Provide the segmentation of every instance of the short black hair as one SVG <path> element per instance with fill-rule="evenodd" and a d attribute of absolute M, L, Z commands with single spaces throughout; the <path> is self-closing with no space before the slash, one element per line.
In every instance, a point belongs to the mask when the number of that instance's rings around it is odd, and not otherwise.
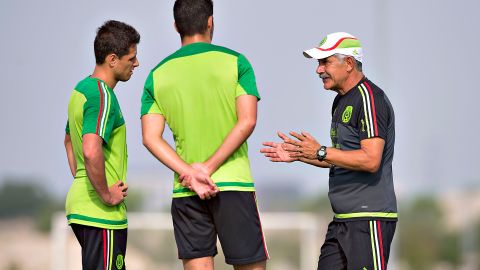
<path fill-rule="evenodd" d="M 191 36 L 197 34 L 204 34 L 207 29 L 208 18 L 213 15 L 213 0 L 176 0 L 174 6 L 173 10 L 174 14 L 174 18 L 177 29 L 181 37 L 187 36 Z"/>
<path fill-rule="evenodd" d="M 139 43 L 140 41 L 140 34 L 131 26 L 125 23 L 113 20 L 110 20 L 105 22 L 102 26 L 98 28 L 94 43 L 94 49 L 96 61 L 97 64 L 103 64 L 107 55 L 113 53 L 120 57 L 128 54 L 130 47 Z"/>

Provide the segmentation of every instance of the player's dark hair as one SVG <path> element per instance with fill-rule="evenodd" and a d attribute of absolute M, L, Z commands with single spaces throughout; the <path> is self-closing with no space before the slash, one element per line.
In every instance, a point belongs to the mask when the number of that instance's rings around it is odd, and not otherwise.
<path fill-rule="evenodd" d="M 177 29 L 181 37 L 187 36 L 191 36 L 197 34 L 204 34 L 207 29 L 208 22 L 208 18 L 213 15 L 213 0 L 176 0 L 173 8 L 174 14 L 174 18 Z"/>
<path fill-rule="evenodd" d="M 108 20 L 110 21 L 105 22 L 102 26 L 98 28 L 94 43 L 94 48 L 96 63 L 99 64 L 103 64 L 107 55 L 111 53 L 116 54 L 120 58 L 123 56 L 128 54 L 131 46 L 140 43 L 140 34 L 131 26 L 122 22 L 117 21 L 113 20 Z"/>

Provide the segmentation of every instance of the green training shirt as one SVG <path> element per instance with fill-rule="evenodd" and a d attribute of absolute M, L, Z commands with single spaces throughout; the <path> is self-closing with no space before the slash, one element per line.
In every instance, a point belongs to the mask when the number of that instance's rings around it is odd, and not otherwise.
<path fill-rule="evenodd" d="M 141 115 L 153 113 L 163 115 L 173 134 L 177 153 L 188 164 L 206 161 L 219 147 L 237 122 L 236 107 L 236 98 L 241 95 L 252 95 L 260 99 L 257 89 L 254 72 L 249 62 L 243 55 L 229 49 L 207 43 L 194 43 L 182 47 L 159 63 L 149 74 L 145 84 L 142 100 Z M 250 169 L 247 144 L 245 141 L 211 176 L 220 191 L 255 191 L 254 184 Z M 173 198 L 197 195 L 186 188 L 182 187 L 178 181 L 178 174 L 174 175 Z"/>
<path fill-rule="evenodd" d="M 78 83 L 71 95 L 68 108 L 68 120 L 66 131 L 70 135 L 77 167 L 74 179 L 66 198 L 66 211 L 68 222 L 78 224 L 109 229 L 122 229 L 127 227 L 126 207 L 124 202 L 116 206 L 109 206 L 104 204 L 89 180 L 86 172 L 82 147 L 83 135 L 88 134 L 96 134 L 103 138 L 103 151 L 105 159 L 105 170 L 108 187 L 120 180 L 126 181 L 127 163 L 126 128 L 124 120 L 115 93 L 102 81 L 95 78 L 88 77 Z"/>

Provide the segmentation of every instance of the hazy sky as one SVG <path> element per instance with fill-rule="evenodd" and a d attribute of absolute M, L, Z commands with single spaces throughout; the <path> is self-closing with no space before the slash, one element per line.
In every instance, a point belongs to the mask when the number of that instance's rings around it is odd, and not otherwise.
<path fill-rule="evenodd" d="M 262 141 L 276 139 L 276 130 L 308 131 L 323 144 L 329 145 L 330 108 L 336 93 L 323 90 L 321 81 L 315 73 L 316 61 L 303 58 L 301 51 L 316 45 L 329 32 L 345 31 L 357 36 L 363 44 L 365 53 L 364 72 L 374 82 L 386 91 L 395 109 L 397 135 L 394 162 L 394 179 L 398 195 L 403 196 L 420 191 L 480 187 L 478 135 L 479 131 L 477 102 L 480 98 L 477 84 L 479 55 L 475 50 L 480 43 L 478 11 L 480 7 L 479 1 L 416 0 L 338 1 L 303 0 L 299 1 L 238 1 L 216 0 L 214 8 L 215 29 L 214 42 L 246 54 L 254 68 L 261 97 L 257 127 L 249 141 L 252 168 L 257 184 L 267 190 L 269 186 L 294 182 L 308 192 L 326 191 L 328 184 L 328 171 L 301 164 L 285 164 L 271 163 L 258 153 Z M 137 185 L 157 183 L 148 180 L 155 176 L 169 188 L 173 175 L 149 154 L 141 144 L 139 112 L 143 84 L 148 73 L 158 62 L 179 48 L 180 40 L 173 27 L 172 1 L 63 1 L 57 0 L 35 1 L 1 0 L 0 5 L 0 52 L 4 61 L 1 66 L 0 123 L 2 130 L 0 144 L 0 179 L 9 175 L 37 178 L 61 194 L 66 192 L 71 181 L 63 145 L 68 100 L 75 83 L 92 73 L 94 66 L 93 41 L 96 29 L 109 18 L 124 21 L 135 27 L 141 35 L 138 53 L 140 64 L 130 81 L 118 84 L 115 90 L 126 120 L 129 155 L 129 183 L 132 189 Z"/>

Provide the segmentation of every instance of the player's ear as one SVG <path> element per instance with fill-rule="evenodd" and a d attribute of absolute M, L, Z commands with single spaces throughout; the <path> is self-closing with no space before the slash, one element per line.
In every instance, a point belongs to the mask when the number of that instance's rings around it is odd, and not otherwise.
<path fill-rule="evenodd" d="M 113 67 L 117 64 L 118 60 L 119 60 L 117 55 L 113 53 L 107 55 L 105 61 L 108 65 L 109 67 Z"/>
<path fill-rule="evenodd" d="M 211 29 L 213 26 L 213 16 L 209 16 L 207 23 L 207 29 Z"/>
<path fill-rule="evenodd" d="M 355 61 L 353 57 L 347 57 L 345 58 L 345 62 L 347 65 L 347 71 L 349 72 L 355 69 Z"/>

